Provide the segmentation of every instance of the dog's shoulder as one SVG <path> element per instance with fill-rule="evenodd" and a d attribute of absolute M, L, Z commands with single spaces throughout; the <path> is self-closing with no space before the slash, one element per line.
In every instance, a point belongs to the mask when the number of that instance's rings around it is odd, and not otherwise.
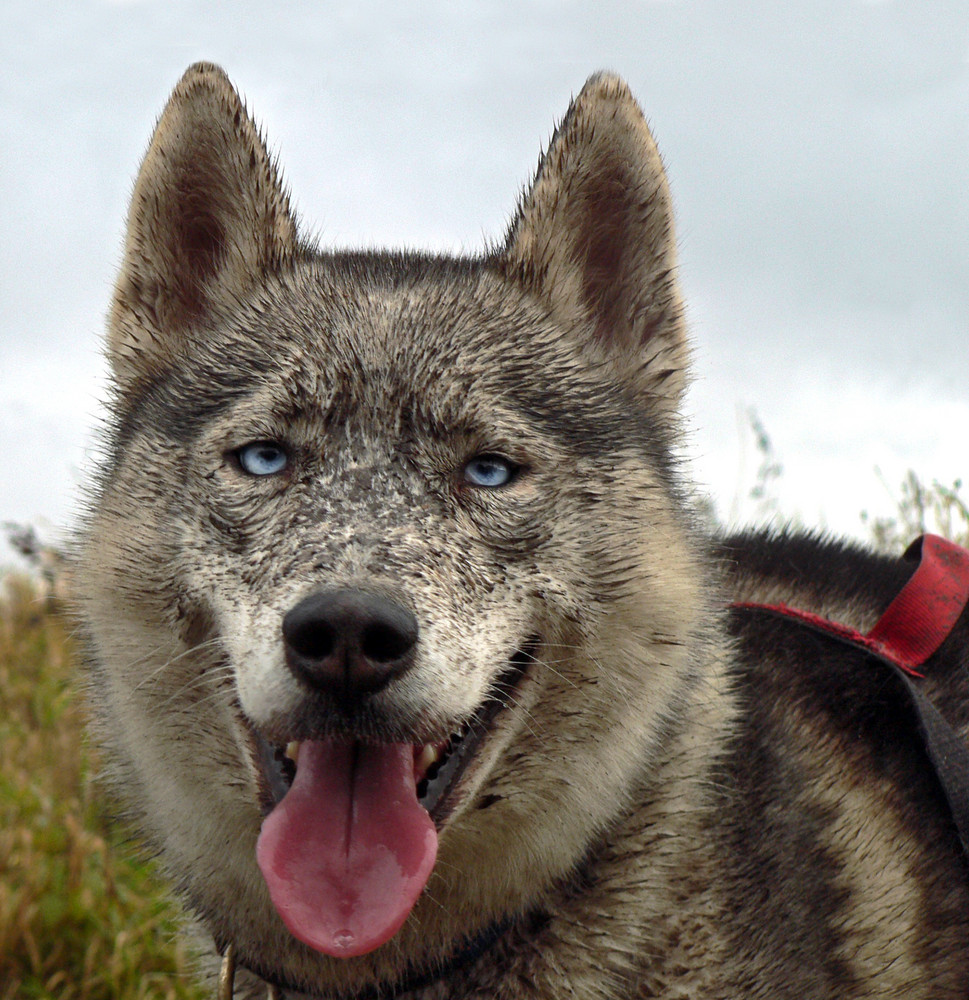
<path fill-rule="evenodd" d="M 791 534 L 739 534 L 716 543 L 731 603 L 727 626 L 737 646 L 732 676 L 741 709 L 740 724 L 722 761 L 724 855 L 739 907 L 767 935 L 771 926 L 784 926 L 789 972 L 797 975 L 797 953 L 806 947 L 831 957 L 826 975 L 846 989 L 851 982 L 880 982 L 893 987 L 928 983 L 945 996 L 969 979 L 969 968 L 935 973 L 929 956 L 955 953 L 969 944 L 969 869 L 945 798 L 919 732 L 919 719 L 904 683 L 892 670 L 855 647 L 787 616 L 751 605 L 788 605 L 867 632 L 911 576 L 913 564 L 819 536 Z M 964 611 L 954 630 L 925 666 L 925 691 L 952 726 L 964 729 L 969 701 L 969 613 Z M 873 941 L 896 941 L 896 968 L 877 971 L 878 957 Z M 737 933 L 737 948 L 746 948 L 744 931 Z"/>

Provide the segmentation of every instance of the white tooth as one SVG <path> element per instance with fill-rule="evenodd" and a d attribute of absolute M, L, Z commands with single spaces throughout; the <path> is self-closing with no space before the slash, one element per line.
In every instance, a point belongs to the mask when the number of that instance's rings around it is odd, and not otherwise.
<path fill-rule="evenodd" d="M 294 762 L 294 764 L 297 763 L 300 745 L 299 741 L 290 741 L 285 748 L 285 756 Z"/>
<path fill-rule="evenodd" d="M 437 748 L 430 744 L 424 746 L 417 763 L 417 770 L 421 773 L 425 772 L 439 759 L 440 754 Z"/>

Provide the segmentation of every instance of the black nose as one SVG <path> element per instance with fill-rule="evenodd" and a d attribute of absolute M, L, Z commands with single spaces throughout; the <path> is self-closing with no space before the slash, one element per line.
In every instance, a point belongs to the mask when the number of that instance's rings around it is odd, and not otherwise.
<path fill-rule="evenodd" d="M 288 667 L 298 679 L 312 688 L 326 692 L 345 703 L 379 690 L 408 669 L 412 662 L 411 652 L 417 641 L 419 623 L 410 611 L 387 598 L 355 589 L 340 589 L 314 593 L 300 602 L 285 617 L 282 625 Z"/>

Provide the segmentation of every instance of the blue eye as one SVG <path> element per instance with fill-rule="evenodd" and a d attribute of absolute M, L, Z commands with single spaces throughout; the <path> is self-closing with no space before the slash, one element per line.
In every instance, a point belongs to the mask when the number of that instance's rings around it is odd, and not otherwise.
<path fill-rule="evenodd" d="M 288 464 L 288 454 L 281 444 L 271 441 L 258 441 L 244 445 L 235 452 L 242 470 L 253 476 L 268 476 L 278 474 L 285 470 Z"/>
<path fill-rule="evenodd" d="M 489 454 L 483 454 L 470 459 L 463 467 L 463 477 L 465 482 L 473 486 L 489 489 L 493 489 L 506 485 L 511 482 L 518 470 L 517 466 L 509 460 L 499 455 Z"/>

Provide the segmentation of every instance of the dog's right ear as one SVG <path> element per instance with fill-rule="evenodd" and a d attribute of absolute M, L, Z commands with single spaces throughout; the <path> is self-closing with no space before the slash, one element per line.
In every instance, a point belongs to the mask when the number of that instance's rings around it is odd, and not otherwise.
<path fill-rule="evenodd" d="M 227 303 L 248 291 L 266 272 L 283 266 L 297 252 L 296 228 L 287 197 L 266 147 L 239 97 L 223 71 L 215 65 L 199 62 L 188 69 L 176 86 L 160 118 L 134 187 L 127 227 L 122 268 L 117 281 L 109 323 L 108 352 L 117 383 L 124 389 L 166 368 L 183 354 L 199 330 Z"/>

